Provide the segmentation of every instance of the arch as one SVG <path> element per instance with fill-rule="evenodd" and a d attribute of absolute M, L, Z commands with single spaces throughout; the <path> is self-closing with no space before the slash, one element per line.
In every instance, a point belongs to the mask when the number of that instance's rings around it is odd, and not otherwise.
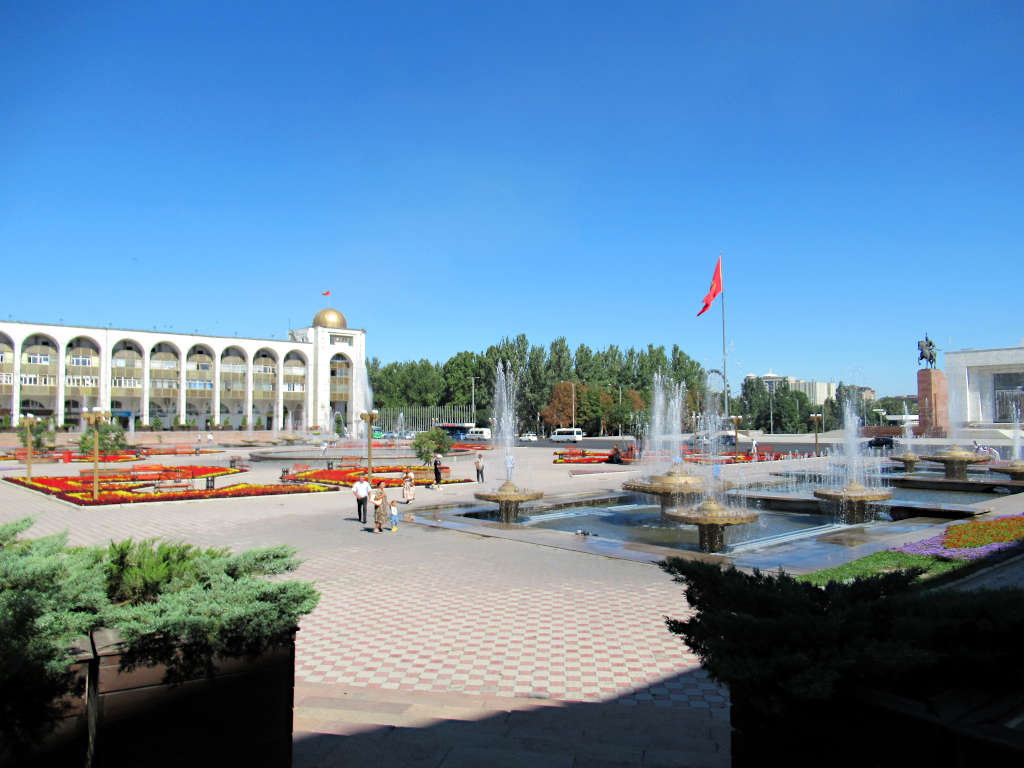
<path fill-rule="evenodd" d="M 150 355 L 170 353 L 174 355 L 176 359 L 181 359 L 181 350 L 179 346 L 173 342 L 165 340 L 161 340 L 161 341 L 154 343 L 150 349 Z"/>
<path fill-rule="evenodd" d="M 306 354 L 300 350 L 292 349 L 287 351 L 284 357 L 284 364 L 287 365 L 291 361 L 297 359 L 302 362 L 303 366 L 309 366 L 308 358 Z"/>
<path fill-rule="evenodd" d="M 254 362 L 260 359 L 271 358 L 276 364 L 279 359 L 277 352 L 270 348 L 266 347 L 260 347 L 253 356 Z"/>
<path fill-rule="evenodd" d="M 214 353 L 211 347 L 204 343 L 198 343 L 192 345 L 189 349 L 186 358 L 188 361 L 194 356 L 198 356 L 202 355 L 210 358 L 211 363 L 214 358 Z"/>
<path fill-rule="evenodd" d="M 56 356 L 60 349 L 60 345 L 57 343 L 56 339 L 48 334 L 38 332 L 27 335 L 22 343 L 21 348 L 22 354 L 30 354 L 35 351 L 42 352 L 45 347 L 49 354 Z M 55 356 L 52 362 L 56 363 Z"/>
<path fill-rule="evenodd" d="M 13 353 L 14 347 L 14 339 L 5 333 L 0 332 L 0 353 L 10 352 Z M 13 360 L 8 360 L 6 357 L 3 362 L 13 362 Z"/>
<path fill-rule="evenodd" d="M 112 355 L 115 356 L 121 353 L 132 353 L 140 358 L 142 357 L 144 348 L 142 344 L 136 340 L 131 338 L 123 338 L 116 341 L 112 347 Z"/>
<path fill-rule="evenodd" d="M 29 398 L 26 398 L 21 400 L 21 410 L 23 414 L 27 411 L 45 411 L 48 415 L 52 410 L 40 402 Z"/>
<path fill-rule="evenodd" d="M 91 351 L 96 353 L 98 359 L 101 352 L 101 346 L 97 340 L 87 335 L 80 335 L 72 338 L 64 347 L 65 354 L 70 357 L 77 352 Z M 99 363 L 97 359 L 95 366 L 98 367 Z"/>
<path fill-rule="evenodd" d="M 230 345 L 223 350 L 220 355 L 220 358 L 222 362 L 229 357 L 237 357 L 243 362 L 248 362 L 248 355 L 242 347 L 237 345 Z"/>

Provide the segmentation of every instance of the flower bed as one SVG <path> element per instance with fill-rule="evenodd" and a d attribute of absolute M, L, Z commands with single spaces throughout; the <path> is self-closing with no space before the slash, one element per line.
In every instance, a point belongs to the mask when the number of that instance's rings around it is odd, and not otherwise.
<path fill-rule="evenodd" d="M 450 450 L 455 451 L 471 451 L 478 452 L 493 449 L 490 445 L 474 443 L 457 442 L 452 445 Z"/>
<path fill-rule="evenodd" d="M 239 469 L 211 466 L 170 466 L 156 465 L 143 471 L 127 471 L 122 474 L 105 475 L 100 478 L 98 499 L 92 500 L 92 476 L 43 476 L 27 481 L 23 478 L 4 478 L 9 482 L 83 506 L 201 499 L 245 497 L 327 491 L 335 489 L 311 483 L 282 485 L 272 484 L 262 485 L 243 483 L 210 490 L 181 489 L 164 491 L 139 492 L 146 488 L 151 488 L 159 481 L 185 481 L 195 479 L 203 479 L 241 473 Z"/>
<path fill-rule="evenodd" d="M 366 474 L 366 467 L 343 467 L 330 470 L 308 470 L 286 475 L 284 479 L 293 480 L 304 480 L 331 485 L 349 487 Z M 414 472 L 416 485 L 424 486 L 433 484 L 433 467 L 408 465 L 390 465 L 373 468 L 373 481 L 375 485 L 383 481 L 386 487 L 401 487 L 404 474 L 411 470 Z M 468 479 L 450 479 L 450 467 L 442 467 L 442 484 L 472 482 Z M 380 475 L 394 475 L 384 477 Z"/>
<path fill-rule="evenodd" d="M 949 526 L 945 532 L 935 537 L 904 545 L 891 551 L 934 556 L 949 559 L 976 560 L 996 552 L 1017 547 L 1024 538 L 1024 514 L 1009 517 L 980 521 L 972 521 Z"/>

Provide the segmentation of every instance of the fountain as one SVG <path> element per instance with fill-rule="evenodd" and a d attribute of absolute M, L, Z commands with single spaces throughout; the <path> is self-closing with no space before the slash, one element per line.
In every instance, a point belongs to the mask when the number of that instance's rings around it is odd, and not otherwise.
<path fill-rule="evenodd" d="M 474 493 L 475 498 L 486 501 L 497 502 L 499 509 L 499 516 L 502 523 L 515 523 L 518 519 L 519 506 L 522 501 L 541 499 L 543 492 L 517 487 L 513 481 L 515 462 L 513 451 L 517 424 L 515 412 L 518 389 L 518 381 L 510 363 L 506 362 L 504 368 L 499 360 L 496 372 L 494 418 L 494 445 L 502 450 L 505 459 L 506 471 L 506 480 L 496 491 Z"/>
<path fill-rule="evenodd" d="M 908 416 L 909 414 L 906 402 L 904 400 L 904 428 L 903 440 L 905 447 L 905 452 L 899 455 L 890 457 L 893 461 L 902 462 L 905 473 L 913 473 L 917 464 L 922 459 L 911 449 L 911 442 L 913 438 L 913 433 Z"/>
<path fill-rule="evenodd" d="M 701 416 L 698 432 L 708 436 L 705 451 L 710 457 L 709 462 L 702 465 L 703 471 L 699 474 L 690 474 L 682 465 L 680 452 L 682 441 L 681 428 L 684 390 L 682 385 L 669 382 L 658 372 L 654 377 L 649 440 L 654 462 L 664 462 L 666 452 L 671 466 L 667 472 L 656 473 L 624 483 L 623 489 L 658 496 L 661 506 L 661 516 L 664 521 L 697 526 L 700 551 L 719 552 L 725 549 L 725 527 L 754 522 L 760 515 L 748 509 L 728 508 L 715 498 L 714 492 L 724 490 L 724 483 L 720 480 L 714 458 L 719 452 L 721 421 L 717 413 L 709 412 Z M 705 499 L 697 506 L 686 506 L 701 496 Z"/>
<path fill-rule="evenodd" d="M 719 552 L 725 549 L 724 531 L 727 526 L 754 522 L 760 517 L 758 513 L 747 509 L 727 508 L 711 496 L 697 507 L 684 510 L 676 510 L 673 519 L 681 523 L 697 525 L 699 535 L 699 548 L 705 552 Z"/>
<path fill-rule="evenodd" d="M 1011 453 L 1012 459 L 1009 463 L 999 466 L 990 466 L 990 471 L 1008 475 L 1012 481 L 1024 481 L 1024 457 L 1022 457 L 1021 432 L 1021 410 L 1015 403 L 1013 407 L 1014 421 L 1014 428 Z"/>
<path fill-rule="evenodd" d="M 860 524 L 868 520 L 868 505 L 893 498 L 892 490 L 879 487 L 875 488 L 867 488 L 865 465 L 858 446 L 859 422 L 855 407 L 851 399 L 847 399 L 844 410 L 844 460 L 842 467 L 845 483 L 840 487 L 813 490 L 813 496 L 824 502 L 825 506 L 836 513 L 840 521 L 845 524 Z"/>
<path fill-rule="evenodd" d="M 691 502 L 703 494 L 706 484 L 703 477 L 689 473 L 683 466 L 680 453 L 682 442 L 681 420 L 684 389 L 682 385 L 668 381 L 660 372 L 654 374 L 650 417 L 643 461 L 656 471 L 646 476 L 627 481 L 622 485 L 623 489 L 659 497 L 663 519 L 677 520 L 681 505 Z"/>
<path fill-rule="evenodd" d="M 954 422 L 952 417 L 960 414 L 959 394 L 955 388 L 950 392 L 949 409 L 951 418 L 950 423 L 951 440 L 952 444 L 948 449 L 939 453 L 921 457 L 925 461 L 943 464 L 946 480 L 967 481 L 967 467 L 971 465 L 990 461 L 991 457 L 986 454 L 979 454 L 966 450 L 960 445 L 962 438 L 962 422 Z"/>

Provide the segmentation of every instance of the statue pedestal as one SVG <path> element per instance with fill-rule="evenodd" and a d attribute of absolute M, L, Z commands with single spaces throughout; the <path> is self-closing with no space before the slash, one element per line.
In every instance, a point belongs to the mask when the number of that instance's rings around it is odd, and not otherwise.
<path fill-rule="evenodd" d="M 917 371 L 919 424 L 922 436 L 946 436 L 949 432 L 948 392 L 946 377 L 942 371 L 937 369 L 921 369 Z"/>

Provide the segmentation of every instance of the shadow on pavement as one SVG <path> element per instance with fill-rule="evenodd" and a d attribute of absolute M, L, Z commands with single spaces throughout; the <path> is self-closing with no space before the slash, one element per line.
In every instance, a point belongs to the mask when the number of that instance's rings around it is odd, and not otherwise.
<path fill-rule="evenodd" d="M 538 699 L 534 709 L 523 699 L 508 699 L 507 705 L 497 698 L 457 694 L 384 691 L 377 689 L 343 689 L 354 696 L 338 695 L 338 686 L 326 689 L 327 695 L 308 695 L 309 685 L 296 688 L 296 718 L 308 729 L 311 715 L 317 719 L 317 726 L 304 732 L 297 724 L 293 742 L 293 768 L 324 768 L 336 766 L 465 768 L 469 766 L 551 768 L 630 766 L 711 766 L 722 767 L 730 765 L 730 732 L 727 703 L 710 705 L 705 700 L 672 701 L 663 694 L 646 693 L 676 683 L 668 690 L 692 691 L 695 684 L 712 685 L 701 670 L 666 679 L 641 692 L 634 691 L 615 699 L 595 703 L 561 702 Z M 637 701 L 638 694 L 652 699 Z"/>

